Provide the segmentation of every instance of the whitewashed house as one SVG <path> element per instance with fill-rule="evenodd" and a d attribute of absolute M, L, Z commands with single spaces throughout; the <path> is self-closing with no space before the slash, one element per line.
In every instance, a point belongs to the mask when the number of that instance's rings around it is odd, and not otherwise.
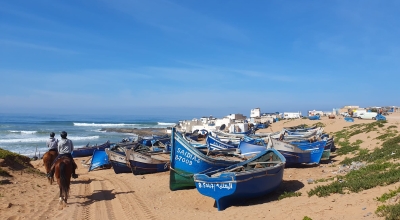
<path fill-rule="evenodd" d="M 301 118 L 301 112 L 284 112 L 282 117 L 285 119 L 292 119 Z"/>
<path fill-rule="evenodd" d="M 251 109 L 250 116 L 250 118 L 254 118 L 262 116 L 261 115 L 261 113 L 260 108 L 254 108 L 256 109 Z"/>

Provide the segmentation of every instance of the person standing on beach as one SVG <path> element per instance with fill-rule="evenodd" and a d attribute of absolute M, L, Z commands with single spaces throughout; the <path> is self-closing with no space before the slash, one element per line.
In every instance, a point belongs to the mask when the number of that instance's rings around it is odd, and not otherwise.
<path fill-rule="evenodd" d="M 57 139 L 53 136 L 55 136 L 55 133 L 53 132 L 50 133 L 50 138 L 47 140 L 46 145 L 48 147 L 49 151 L 56 151 L 57 153 L 58 149 L 57 149 L 58 147 L 58 139 Z"/>
<path fill-rule="evenodd" d="M 58 143 L 58 152 L 59 154 L 53 162 L 50 172 L 46 175 L 49 177 L 53 177 L 54 173 L 54 165 L 56 161 L 60 158 L 64 156 L 69 157 L 72 163 L 71 163 L 73 167 L 72 168 L 72 177 L 74 178 L 78 178 L 78 176 L 75 172 L 77 166 L 74 160 L 73 159 L 72 154 L 71 154 L 74 149 L 74 147 L 73 142 L 69 139 L 67 137 L 67 132 L 63 131 L 60 133 L 61 139 Z"/>

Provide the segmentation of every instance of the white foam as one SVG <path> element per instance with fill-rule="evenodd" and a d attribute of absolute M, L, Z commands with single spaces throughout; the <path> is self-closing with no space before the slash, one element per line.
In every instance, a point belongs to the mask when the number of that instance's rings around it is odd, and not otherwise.
<path fill-rule="evenodd" d="M 72 141 L 77 140 L 88 140 L 99 139 L 99 136 L 95 135 L 97 136 L 93 136 L 81 137 L 72 137 L 68 138 L 72 140 Z"/>
<path fill-rule="evenodd" d="M 158 125 L 169 126 L 176 125 L 176 123 L 168 123 L 162 122 L 158 122 Z"/>
<path fill-rule="evenodd" d="M 8 139 L 2 139 L 1 138 L 0 143 L 34 143 L 41 142 L 45 142 L 49 139 L 46 137 L 37 137 L 35 138 L 26 138 Z M 97 139 L 100 137 L 98 136 L 86 136 L 88 137 L 79 136 L 75 137 L 73 136 L 68 138 L 72 140 L 72 141 L 77 140 L 90 140 Z"/>
<path fill-rule="evenodd" d="M 13 130 L 8 131 L 11 133 L 15 133 L 28 134 L 33 134 L 38 132 L 36 131 L 26 131 L 22 130 L 22 131 Z"/>
<path fill-rule="evenodd" d="M 2 139 L 1 138 L 0 143 L 27 143 L 42 142 L 46 142 L 48 138 L 40 137 L 36 137 L 38 138 L 25 138 L 9 139 Z"/>
<path fill-rule="evenodd" d="M 116 127 L 133 126 L 137 126 L 137 124 L 130 124 L 120 123 L 116 124 L 110 123 L 100 123 L 102 124 L 96 123 L 77 123 L 73 122 L 74 126 L 91 127 Z"/>

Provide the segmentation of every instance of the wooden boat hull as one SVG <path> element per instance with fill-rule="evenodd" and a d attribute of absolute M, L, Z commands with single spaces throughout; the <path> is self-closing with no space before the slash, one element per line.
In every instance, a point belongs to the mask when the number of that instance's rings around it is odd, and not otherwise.
<path fill-rule="evenodd" d="M 334 141 L 333 137 L 331 138 L 326 139 L 326 143 L 323 154 L 322 155 L 321 160 L 328 160 L 330 159 L 330 155 L 333 150 L 334 146 Z"/>
<path fill-rule="evenodd" d="M 236 148 L 238 147 L 224 142 L 223 142 L 217 138 L 210 135 L 207 135 L 206 141 L 207 147 L 211 150 L 216 150 L 231 149 Z"/>
<path fill-rule="evenodd" d="M 272 142 L 272 147 L 280 152 L 286 159 L 286 164 L 289 165 L 306 163 L 307 164 L 319 164 L 326 145 L 326 141 L 320 141 L 312 143 L 296 145 L 280 141 L 274 139 L 270 139 Z"/>
<path fill-rule="evenodd" d="M 194 178 L 197 190 L 202 194 L 215 199 L 217 205 L 218 211 L 224 210 L 226 208 L 235 200 L 242 200 L 247 198 L 258 197 L 273 191 L 281 184 L 285 165 L 285 159 L 279 152 L 274 149 L 269 149 L 262 152 L 253 158 L 244 162 L 226 168 L 217 174 L 214 172 L 208 172 L 204 174 L 195 174 Z M 266 163 L 265 167 L 257 167 L 255 166 L 251 168 L 247 166 L 255 161 L 261 161 Z M 274 163 L 268 164 L 268 161 L 274 157 Z M 234 171 L 243 168 L 245 171 Z"/>
<path fill-rule="evenodd" d="M 175 128 L 172 128 L 171 137 L 171 146 L 170 169 L 170 190 L 177 190 L 191 188 L 195 187 L 193 176 L 196 173 L 211 171 L 227 167 L 234 164 L 238 163 L 238 161 L 233 161 L 217 159 L 209 157 L 205 155 L 197 149 L 184 139 L 180 133 L 176 132 Z"/>
<path fill-rule="evenodd" d="M 147 174 L 151 173 L 164 172 L 169 170 L 169 165 L 170 161 L 166 159 L 162 160 L 154 158 L 152 156 L 152 153 L 144 153 L 136 152 L 131 149 L 128 149 L 125 151 L 127 156 L 127 160 L 129 160 L 131 171 L 134 175 L 138 175 Z"/>
<path fill-rule="evenodd" d="M 109 160 L 113 169 L 116 174 L 123 173 L 129 173 L 131 172 L 131 168 L 127 165 L 126 158 L 126 154 L 125 156 L 124 152 L 115 152 L 108 149 L 105 150 L 109 158 Z"/>
<path fill-rule="evenodd" d="M 108 140 L 107 142 L 101 145 L 97 146 L 88 147 L 78 148 L 72 151 L 71 155 L 75 158 L 78 157 L 84 157 L 93 155 L 93 152 L 96 150 L 103 150 L 110 147 L 111 145 L 111 144 Z"/>

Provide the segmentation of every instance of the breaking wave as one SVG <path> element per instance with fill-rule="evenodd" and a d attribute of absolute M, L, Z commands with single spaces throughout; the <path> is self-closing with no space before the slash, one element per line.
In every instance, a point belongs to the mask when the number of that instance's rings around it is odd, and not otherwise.
<path fill-rule="evenodd" d="M 91 127 L 118 127 L 133 126 L 137 126 L 137 124 L 130 124 L 120 123 L 116 124 L 114 123 L 77 123 L 73 122 L 74 126 Z"/>
<path fill-rule="evenodd" d="M 37 137 L 35 138 L 26 138 L 8 139 L 2 139 L 1 138 L 0 143 L 34 143 L 41 142 L 45 142 L 49 139 L 46 137 Z M 90 140 L 97 139 L 100 137 L 98 136 L 85 136 L 87 137 L 81 136 L 77 136 L 75 137 L 69 137 L 72 141 L 77 140 Z"/>
<path fill-rule="evenodd" d="M 38 132 L 36 131 L 22 131 L 24 130 L 21 131 L 13 130 L 8 131 L 11 133 L 15 133 L 28 134 L 34 134 Z"/>

